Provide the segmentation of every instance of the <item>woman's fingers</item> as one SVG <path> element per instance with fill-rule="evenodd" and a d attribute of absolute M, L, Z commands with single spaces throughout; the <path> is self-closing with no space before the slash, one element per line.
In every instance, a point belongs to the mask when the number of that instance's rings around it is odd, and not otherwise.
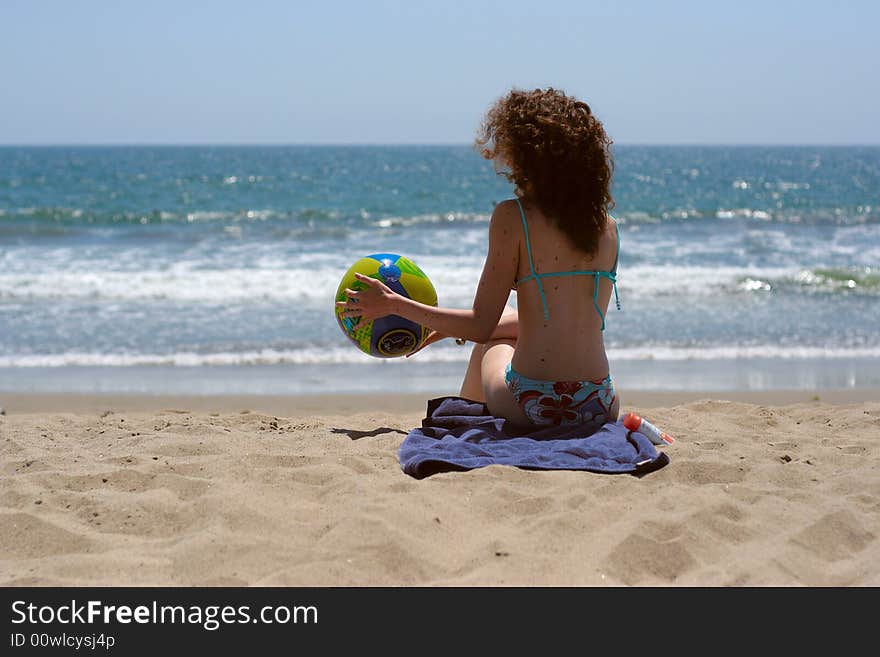
<path fill-rule="evenodd" d="M 386 297 L 391 293 L 382 282 L 374 278 L 355 272 L 355 276 L 358 282 L 354 287 L 359 289 L 345 288 L 346 300 L 336 302 L 340 315 L 361 317 L 367 320 L 386 314 L 387 302 Z"/>
<path fill-rule="evenodd" d="M 382 280 L 355 272 L 355 276 L 358 281 L 375 290 L 381 291 L 383 290 L 391 292 L 390 288 L 388 288 Z"/>

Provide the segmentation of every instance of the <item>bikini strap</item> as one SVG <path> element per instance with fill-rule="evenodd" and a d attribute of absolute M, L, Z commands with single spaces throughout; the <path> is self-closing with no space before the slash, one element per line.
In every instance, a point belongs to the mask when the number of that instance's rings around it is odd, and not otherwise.
<path fill-rule="evenodd" d="M 528 228 L 525 212 L 518 197 L 515 197 L 514 199 L 520 211 L 525 239 L 531 275 L 536 280 L 543 307 L 544 320 L 550 320 L 549 313 L 546 297 L 541 278 L 535 271 L 530 243 Z"/>

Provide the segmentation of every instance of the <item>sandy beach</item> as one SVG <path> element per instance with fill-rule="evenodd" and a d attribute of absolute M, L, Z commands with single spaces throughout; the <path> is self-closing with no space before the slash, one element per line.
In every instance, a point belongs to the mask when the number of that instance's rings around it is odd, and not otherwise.
<path fill-rule="evenodd" d="M 577 472 L 541 472 L 494 466 L 474 471 L 440 474 L 418 481 L 402 473 L 396 452 L 407 432 L 420 424 L 429 395 L 273 397 L 179 397 L 107 395 L 4 394 L 0 402 L 7 414 L 0 416 L 2 471 L 0 501 L 0 583 L 7 585 L 431 585 L 863 586 L 880 584 L 880 390 L 832 392 L 644 393 L 623 391 L 624 409 L 642 413 L 678 439 L 667 451 L 672 463 L 641 478 Z"/>

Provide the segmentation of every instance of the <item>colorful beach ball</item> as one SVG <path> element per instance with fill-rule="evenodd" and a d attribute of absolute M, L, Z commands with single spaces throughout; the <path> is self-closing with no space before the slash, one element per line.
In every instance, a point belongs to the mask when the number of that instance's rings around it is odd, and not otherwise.
<path fill-rule="evenodd" d="M 428 335 L 431 329 L 396 315 L 386 315 L 367 322 L 356 316 L 342 317 L 339 307 L 335 307 L 337 322 L 344 333 L 360 350 L 369 355 L 381 358 L 390 358 L 404 356 L 416 350 Z M 411 260 L 398 254 L 378 253 L 361 258 L 352 265 L 343 277 L 336 294 L 336 301 L 347 301 L 346 288 L 360 290 L 367 287 L 355 278 L 355 272 L 380 280 L 397 293 L 427 305 L 437 306 L 437 294 L 430 280 L 420 268 Z"/>

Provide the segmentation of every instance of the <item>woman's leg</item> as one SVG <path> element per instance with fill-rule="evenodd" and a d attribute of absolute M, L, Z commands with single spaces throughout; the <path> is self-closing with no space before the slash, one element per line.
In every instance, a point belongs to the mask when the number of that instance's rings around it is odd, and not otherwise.
<path fill-rule="evenodd" d="M 460 389 L 459 396 L 471 400 L 481 402 L 485 402 L 482 386 L 481 373 L 481 366 L 484 345 L 478 343 L 473 346 L 465 375 Z"/>
<path fill-rule="evenodd" d="M 482 372 L 482 363 L 486 350 L 492 342 L 501 339 L 512 340 L 514 347 L 518 333 L 517 318 L 517 310 L 510 306 L 506 306 L 497 326 L 490 339 L 486 344 L 475 344 L 472 350 L 466 372 L 460 389 L 459 396 L 476 401 L 485 402 Z"/>
<path fill-rule="evenodd" d="M 511 339 L 498 339 L 482 344 L 475 344 L 471 354 L 467 370 L 459 396 L 475 401 L 486 403 L 493 415 L 506 418 L 517 424 L 527 424 L 528 420 L 507 386 L 505 379 L 506 369 L 512 358 L 515 349 L 516 341 Z"/>
<path fill-rule="evenodd" d="M 496 340 L 492 340 L 483 345 L 483 354 L 481 362 L 481 372 L 482 386 L 485 402 L 491 414 L 497 417 L 503 417 L 516 425 L 529 426 L 529 421 L 513 394 L 507 386 L 506 380 L 506 370 L 512 359 L 517 341 L 503 338 Z"/>

